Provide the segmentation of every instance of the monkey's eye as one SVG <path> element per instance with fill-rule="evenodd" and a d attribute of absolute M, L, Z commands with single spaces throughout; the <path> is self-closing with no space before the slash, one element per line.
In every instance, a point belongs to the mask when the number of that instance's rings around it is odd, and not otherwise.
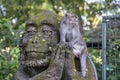
<path fill-rule="evenodd" d="M 69 15 L 66 14 L 65 16 L 67 17 Z"/>
<path fill-rule="evenodd" d="M 75 18 L 78 18 L 76 15 Z"/>
<path fill-rule="evenodd" d="M 76 16 L 74 15 L 72 15 L 71 18 L 76 18 Z"/>

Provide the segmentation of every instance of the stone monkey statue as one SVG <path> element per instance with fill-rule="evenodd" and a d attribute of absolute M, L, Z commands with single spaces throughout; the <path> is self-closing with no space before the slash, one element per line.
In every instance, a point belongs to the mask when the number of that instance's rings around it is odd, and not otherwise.
<path fill-rule="evenodd" d="M 69 54 L 70 51 L 68 52 L 65 51 L 67 50 L 66 48 L 62 48 L 57 46 L 59 41 L 59 25 L 61 20 L 58 15 L 50 11 L 47 11 L 45 10 L 32 17 L 27 21 L 25 31 L 20 42 L 20 57 L 19 62 L 21 63 L 14 77 L 14 80 L 84 80 L 84 78 L 80 76 L 79 77 L 79 73 L 75 67 L 74 56 L 73 54 Z M 98 80 L 94 78 L 97 76 L 95 69 L 93 69 L 90 59 L 87 59 L 87 67 L 88 71 L 87 72 L 87 76 L 89 80 Z M 76 65 L 78 65 L 77 63 Z"/>

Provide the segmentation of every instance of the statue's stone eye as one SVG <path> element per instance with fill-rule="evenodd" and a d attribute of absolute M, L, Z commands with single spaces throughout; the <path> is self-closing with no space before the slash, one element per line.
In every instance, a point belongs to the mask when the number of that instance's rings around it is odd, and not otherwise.
<path fill-rule="evenodd" d="M 29 26 L 26 31 L 28 32 L 26 33 L 34 33 L 32 34 L 36 33 L 36 28 L 32 26 Z"/>
<path fill-rule="evenodd" d="M 48 30 L 43 30 L 42 32 L 47 35 L 52 35 L 52 31 Z"/>
<path fill-rule="evenodd" d="M 52 31 L 48 31 L 48 34 L 52 35 Z"/>
<path fill-rule="evenodd" d="M 43 25 L 42 30 L 43 33 L 47 35 L 51 35 L 52 33 L 52 28 L 48 25 Z"/>

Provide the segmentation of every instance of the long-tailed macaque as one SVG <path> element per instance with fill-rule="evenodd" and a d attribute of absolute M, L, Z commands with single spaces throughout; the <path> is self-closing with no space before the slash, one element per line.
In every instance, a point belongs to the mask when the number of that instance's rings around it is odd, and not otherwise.
<path fill-rule="evenodd" d="M 73 50 L 73 54 L 78 58 L 80 59 L 81 69 L 81 74 L 84 78 L 86 75 L 86 62 L 88 51 L 87 53 L 87 48 L 86 44 L 82 38 L 79 28 L 79 20 L 77 15 L 72 13 L 67 13 L 64 17 L 64 18 L 60 25 L 60 41 L 65 43 L 68 44 L 69 47 Z"/>

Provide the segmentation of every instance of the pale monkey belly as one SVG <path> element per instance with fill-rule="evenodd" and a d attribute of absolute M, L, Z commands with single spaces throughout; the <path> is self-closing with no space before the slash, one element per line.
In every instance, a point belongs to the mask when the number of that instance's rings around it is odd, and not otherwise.
<path fill-rule="evenodd" d="M 78 44 L 74 44 L 73 47 L 73 51 L 74 55 L 80 56 L 84 47 L 83 45 Z"/>
<path fill-rule="evenodd" d="M 73 36 L 72 32 L 67 32 L 66 37 L 66 42 L 71 42 L 71 39 L 72 41 Z"/>

